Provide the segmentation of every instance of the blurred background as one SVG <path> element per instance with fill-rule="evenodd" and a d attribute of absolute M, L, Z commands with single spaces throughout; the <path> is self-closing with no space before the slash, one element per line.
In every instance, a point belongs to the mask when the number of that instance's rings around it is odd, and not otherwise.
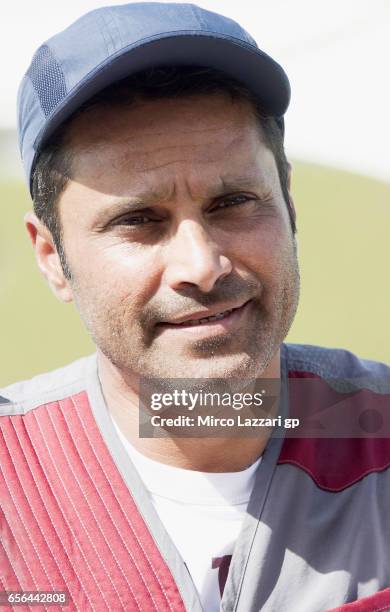
<path fill-rule="evenodd" d="M 260 47 L 281 63 L 289 76 L 292 88 L 292 101 L 286 116 L 286 151 L 294 167 L 293 191 L 298 217 L 298 236 L 302 278 L 302 295 L 299 310 L 288 341 L 346 348 L 363 357 L 390 363 L 390 163 L 388 150 L 390 139 L 390 91 L 388 63 L 390 55 L 390 2 L 386 0 L 269 0 L 232 2 L 215 0 L 200 0 L 198 4 L 236 19 L 254 36 Z M 31 3 L 16 1 L 8 4 L 0 39 L 2 98 L 0 113 L 0 192 L 3 221 L 0 228 L 0 318 L 1 350 L 0 386 L 59 366 L 93 351 L 93 347 L 72 305 L 62 305 L 52 296 L 36 266 L 23 224 L 23 214 L 31 205 L 18 155 L 15 114 L 17 88 L 36 48 L 45 40 L 88 10 L 108 4 L 97 0 L 67 0 L 65 4 L 42 0 Z"/>

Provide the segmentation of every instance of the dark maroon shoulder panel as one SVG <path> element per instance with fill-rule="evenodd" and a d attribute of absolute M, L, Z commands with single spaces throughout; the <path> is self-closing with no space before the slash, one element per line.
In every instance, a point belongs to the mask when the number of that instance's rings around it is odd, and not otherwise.
<path fill-rule="evenodd" d="M 297 415 L 307 414 L 307 410 L 314 412 L 314 416 L 322 421 L 328 429 L 321 433 L 321 438 L 310 435 L 306 437 L 287 437 L 284 441 L 278 463 L 295 465 L 308 473 L 319 487 L 334 492 L 340 491 L 352 485 L 370 473 L 383 471 L 390 466 L 390 437 L 373 437 L 369 434 L 365 437 L 332 437 L 332 427 L 336 419 L 343 419 L 345 414 L 351 415 L 351 423 L 355 413 L 362 415 L 374 413 L 390 418 L 390 396 L 377 394 L 366 389 L 356 392 L 342 393 L 331 388 L 325 381 L 309 372 L 290 372 L 290 378 L 294 379 L 294 390 L 290 395 L 290 414 Z M 306 378 L 309 386 L 296 385 L 297 380 Z M 345 428 L 345 421 L 340 424 Z M 326 438 L 326 431 L 330 432 Z"/>

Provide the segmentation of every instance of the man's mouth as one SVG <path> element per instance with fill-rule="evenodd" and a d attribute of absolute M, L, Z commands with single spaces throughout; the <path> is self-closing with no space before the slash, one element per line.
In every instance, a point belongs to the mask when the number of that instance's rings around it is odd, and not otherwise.
<path fill-rule="evenodd" d="M 220 310 L 207 316 L 195 316 L 202 313 L 196 313 L 178 318 L 178 321 L 161 322 L 158 326 L 162 330 L 170 330 L 194 332 L 205 333 L 225 333 L 233 330 L 236 326 L 241 324 L 241 320 L 247 311 L 252 300 L 249 300 L 239 306 Z"/>
<path fill-rule="evenodd" d="M 179 327 L 188 326 L 192 326 L 206 324 L 206 323 L 223 319 L 230 315 L 233 311 L 237 310 L 242 307 L 233 308 L 229 309 L 217 314 L 206 317 L 184 321 L 185 322 L 174 324 Z"/>

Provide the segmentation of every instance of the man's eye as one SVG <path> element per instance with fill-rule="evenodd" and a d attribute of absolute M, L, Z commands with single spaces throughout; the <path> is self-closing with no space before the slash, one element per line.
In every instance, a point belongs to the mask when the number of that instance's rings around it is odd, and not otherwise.
<path fill-rule="evenodd" d="M 247 203 L 248 202 L 254 199 L 253 197 L 242 195 L 236 195 L 238 196 L 233 196 L 226 198 L 218 203 L 214 209 L 215 210 L 219 210 L 217 209 L 232 207 Z"/>
<path fill-rule="evenodd" d="M 114 225 L 119 226 L 134 226 L 145 225 L 149 223 L 150 221 L 154 221 L 149 217 L 145 216 L 127 216 L 121 218 L 114 222 Z"/>

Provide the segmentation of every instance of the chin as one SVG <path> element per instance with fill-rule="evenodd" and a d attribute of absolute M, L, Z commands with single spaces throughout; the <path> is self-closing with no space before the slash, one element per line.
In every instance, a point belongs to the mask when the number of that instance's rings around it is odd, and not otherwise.
<path fill-rule="evenodd" d="M 145 377 L 199 379 L 229 379 L 233 378 L 250 379 L 260 377 L 269 365 L 270 359 L 268 355 L 260 355 L 255 358 L 253 358 L 247 354 L 224 356 L 217 356 L 213 355 L 206 358 L 189 358 L 177 360 L 166 361 L 155 368 L 152 374 L 150 366 L 144 369 L 141 375 Z"/>

